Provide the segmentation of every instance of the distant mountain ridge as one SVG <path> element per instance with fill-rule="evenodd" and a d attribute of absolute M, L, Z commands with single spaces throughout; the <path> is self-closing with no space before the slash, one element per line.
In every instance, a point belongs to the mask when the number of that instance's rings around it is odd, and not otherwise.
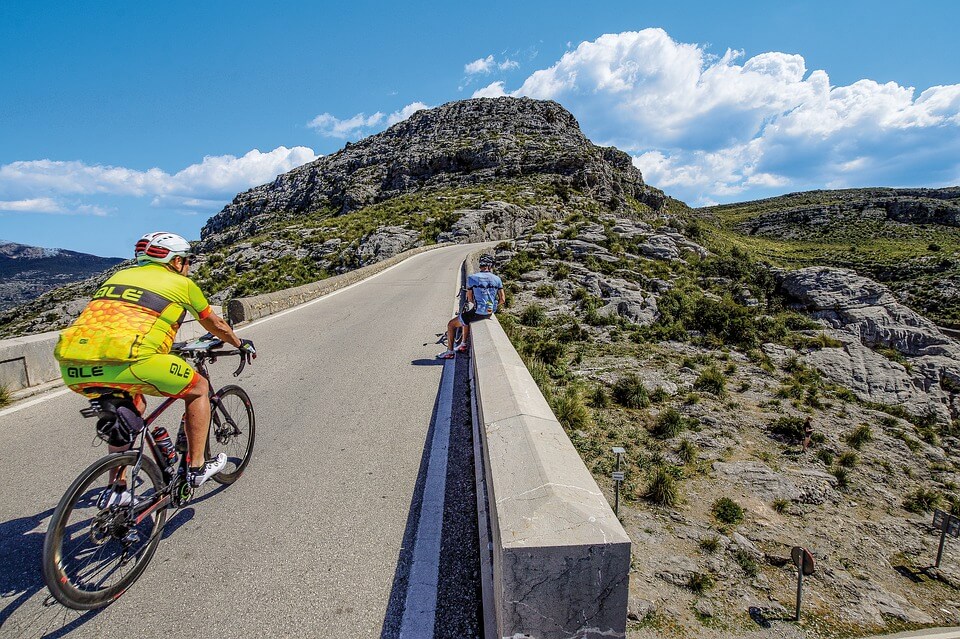
<path fill-rule="evenodd" d="M 0 311 L 34 299 L 52 289 L 87 278 L 124 261 L 120 258 L 102 257 L 63 249 L 29 246 L 0 239 Z"/>

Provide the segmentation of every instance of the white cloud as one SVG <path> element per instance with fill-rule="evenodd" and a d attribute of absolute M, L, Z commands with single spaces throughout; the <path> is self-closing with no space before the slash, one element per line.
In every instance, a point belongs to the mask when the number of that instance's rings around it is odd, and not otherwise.
<path fill-rule="evenodd" d="M 432 108 L 430 106 L 422 102 L 417 101 L 407 105 L 401 109 L 390 114 L 387 118 L 386 122 L 388 126 L 391 126 L 410 117 L 414 113 L 420 110 Z"/>
<path fill-rule="evenodd" d="M 328 113 L 324 113 L 315 117 L 307 126 L 317 130 L 321 135 L 344 139 L 356 140 L 381 130 L 385 126 L 391 126 L 408 118 L 417 111 L 432 108 L 428 105 L 419 101 L 415 101 L 388 115 L 378 112 L 370 116 L 360 113 L 346 119 L 339 119 Z"/>
<path fill-rule="evenodd" d="M 0 211 L 25 213 L 60 214 L 67 215 L 89 215 L 102 217 L 107 215 L 107 210 L 102 206 L 67 202 L 62 199 L 47 197 L 10 201 L 0 201 Z"/>
<path fill-rule="evenodd" d="M 495 67 L 494 55 L 489 55 L 484 58 L 480 58 L 464 65 L 464 73 L 468 75 L 483 74 L 489 74 Z"/>
<path fill-rule="evenodd" d="M 914 88 L 864 79 L 846 86 L 833 86 L 824 70 L 809 71 L 801 54 L 768 51 L 748 58 L 743 51 L 728 50 L 721 56 L 710 55 L 702 45 L 674 41 L 663 29 L 647 30 L 605 35 L 570 49 L 550 67 L 533 72 L 515 91 L 507 91 L 502 81 L 477 90 L 473 97 L 493 97 L 506 94 L 556 100 L 572 111 L 590 137 L 601 144 L 614 144 L 634 154 L 636 163 L 651 184 L 665 187 L 679 197 L 702 201 L 746 193 L 834 185 L 944 185 L 960 177 L 960 85 L 934 86 L 915 96 Z"/>
<path fill-rule="evenodd" d="M 323 136 L 343 139 L 352 138 L 361 134 L 363 130 L 379 125 L 384 119 L 385 115 L 379 111 L 370 116 L 360 113 L 346 119 L 339 119 L 328 113 L 320 114 L 310 121 L 307 126 L 316 130 Z"/>
<path fill-rule="evenodd" d="M 474 98 L 484 98 L 482 97 L 490 98 L 501 97 L 506 95 L 504 88 L 504 81 L 496 81 L 487 86 L 475 91 L 472 96 Z"/>
<path fill-rule="evenodd" d="M 207 156 L 199 163 L 191 165 L 172 175 L 156 167 L 143 171 L 121 167 L 86 164 L 78 161 L 56 161 L 52 160 L 20 161 L 0 166 L 0 209 L 11 211 L 105 215 L 108 211 L 101 206 L 66 200 L 71 196 L 111 196 L 152 197 L 154 205 L 163 206 L 175 205 L 216 210 L 239 191 L 268 182 L 280 174 L 317 158 L 313 150 L 306 147 L 287 148 L 282 146 L 268 152 L 252 150 L 240 158 L 231 155 Z"/>
<path fill-rule="evenodd" d="M 497 64 L 498 69 L 502 71 L 508 71 L 519 67 L 519 62 L 511 59 L 507 58 Z"/>
<path fill-rule="evenodd" d="M 46 197 L 41 198 L 32 198 L 20 200 L 8 201 L 0 201 L 0 210 L 6 211 L 48 213 L 58 213 L 62 211 L 62 206 L 52 198 Z"/>

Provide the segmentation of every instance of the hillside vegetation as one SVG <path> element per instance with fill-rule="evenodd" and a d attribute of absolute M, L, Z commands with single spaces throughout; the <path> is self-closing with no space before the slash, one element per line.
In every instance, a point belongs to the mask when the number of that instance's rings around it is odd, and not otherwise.
<path fill-rule="evenodd" d="M 795 268 L 813 265 L 827 265 L 848 268 L 888 285 L 906 304 L 944 326 L 960 328 L 960 187 L 940 189 L 888 189 L 882 188 L 803 192 L 762 200 L 695 209 L 690 213 L 691 231 L 698 236 L 708 237 L 711 244 L 724 247 L 740 247 L 759 259 L 781 267 Z"/>

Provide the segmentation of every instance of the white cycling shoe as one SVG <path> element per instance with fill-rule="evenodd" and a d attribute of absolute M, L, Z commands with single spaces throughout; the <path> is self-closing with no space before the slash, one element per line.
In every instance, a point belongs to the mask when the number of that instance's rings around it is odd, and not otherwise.
<path fill-rule="evenodd" d="M 191 485 L 195 488 L 200 486 L 211 477 L 224 469 L 228 461 L 226 453 L 219 453 L 216 457 L 206 460 L 202 466 L 196 471 L 191 470 L 188 477 Z"/>
<path fill-rule="evenodd" d="M 108 486 L 101 494 L 97 502 L 97 506 L 101 511 L 112 506 L 126 506 L 130 504 L 133 499 L 132 492 L 128 489 L 118 490 L 113 486 Z M 139 496 L 136 503 L 140 502 Z"/>

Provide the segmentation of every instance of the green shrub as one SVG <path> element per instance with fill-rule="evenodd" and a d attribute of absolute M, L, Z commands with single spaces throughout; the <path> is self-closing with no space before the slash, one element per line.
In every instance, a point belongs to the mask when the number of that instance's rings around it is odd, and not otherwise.
<path fill-rule="evenodd" d="M 627 408 L 647 408 L 650 404 L 650 400 L 649 395 L 640 378 L 634 374 L 630 374 L 617 380 L 612 389 L 614 400 L 619 404 Z"/>
<path fill-rule="evenodd" d="M 551 406 L 559 422 L 566 428 L 572 430 L 582 430 L 588 428 L 592 423 L 592 417 L 578 389 L 572 385 L 567 387 L 562 394 L 557 394 L 553 399 Z"/>
<path fill-rule="evenodd" d="M 689 575 L 687 586 L 693 593 L 700 595 L 712 589 L 715 583 L 714 578 L 708 573 L 693 572 Z"/>
<path fill-rule="evenodd" d="M 660 413 L 656 420 L 652 431 L 655 436 L 661 439 L 669 439 L 675 437 L 681 433 L 686 426 L 686 418 L 682 415 L 673 407 L 669 407 Z"/>
<path fill-rule="evenodd" d="M 933 489 L 927 489 L 923 487 L 919 487 L 905 497 L 903 504 L 904 509 L 916 514 L 925 514 L 940 506 L 944 498 L 940 492 Z"/>
<path fill-rule="evenodd" d="M 541 298 L 550 298 L 555 297 L 557 292 L 555 286 L 551 284 L 544 284 L 539 286 L 535 290 L 535 296 Z"/>
<path fill-rule="evenodd" d="M 546 323 L 546 314 L 543 308 L 537 304 L 531 304 L 524 309 L 521 313 L 520 318 L 521 323 L 527 326 L 535 327 L 540 326 Z"/>
<path fill-rule="evenodd" d="M 843 466 L 837 466 L 830 471 L 837 481 L 838 486 L 842 491 L 850 486 L 850 474 L 848 468 Z"/>
<path fill-rule="evenodd" d="M 590 340 L 590 333 L 577 322 L 574 321 L 566 325 L 558 332 L 556 336 L 559 341 L 566 343 L 584 342 Z"/>
<path fill-rule="evenodd" d="M 737 502 L 727 497 L 721 497 L 713 503 L 711 511 L 714 517 L 723 524 L 734 525 L 741 523 L 744 518 L 744 510 Z"/>
<path fill-rule="evenodd" d="M 553 340 L 536 341 L 531 348 L 532 353 L 547 364 L 555 366 L 562 363 L 566 355 L 566 345 L 560 342 Z"/>
<path fill-rule="evenodd" d="M 873 434 L 869 424 L 861 424 L 845 437 L 846 442 L 853 448 L 859 450 L 863 445 L 872 441 L 873 439 Z"/>
<path fill-rule="evenodd" d="M 752 310 L 735 302 L 728 294 L 720 302 L 704 296 L 699 297 L 695 302 L 688 321 L 689 327 L 714 337 L 722 343 L 750 348 L 758 343 L 757 333 Z"/>
<path fill-rule="evenodd" d="M 817 452 L 816 456 L 824 465 L 828 467 L 832 465 L 834 460 L 834 456 L 833 452 L 828 449 L 822 449 Z"/>
<path fill-rule="evenodd" d="M 566 263 L 562 262 L 556 262 L 551 268 L 551 274 L 554 280 L 561 280 L 565 279 L 569 276 L 570 272 L 570 267 Z"/>
<path fill-rule="evenodd" d="M 859 457 L 854 451 L 845 451 L 839 455 L 837 462 L 841 467 L 848 468 L 853 468 L 859 463 Z"/>
<path fill-rule="evenodd" d="M 679 493 L 674 475 L 664 466 L 658 466 L 649 481 L 644 495 L 648 500 L 657 505 L 671 507 L 676 505 L 679 501 Z"/>
<path fill-rule="evenodd" d="M 786 511 L 790 504 L 789 500 L 782 498 L 778 498 L 773 501 L 772 506 L 773 510 L 778 513 L 782 514 Z"/>
<path fill-rule="evenodd" d="M 546 364 L 540 360 L 535 358 L 525 361 L 526 366 L 532 377 L 544 395 L 549 397 L 552 390 L 553 382 Z"/>
<path fill-rule="evenodd" d="M 651 392 L 649 396 L 652 403 L 658 404 L 663 402 L 667 400 L 670 396 L 668 392 L 662 387 L 658 387 Z"/>
<path fill-rule="evenodd" d="M 785 416 L 777 419 L 770 425 L 770 430 L 774 433 L 792 441 L 801 441 L 805 435 L 806 421 L 804 418 L 789 416 Z"/>
<path fill-rule="evenodd" d="M 715 553 L 719 548 L 719 537 L 715 535 L 709 537 L 705 537 L 700 540 L 698 544 L 703 551 L 709 554 Z"/>
<path fill-rule="evenodd" d="M 688 439 L 684 439 L 680 443 L 677 450 L 677 453 L 681 460 L 686 464 L 690 464 L 697 460 L 699 450 L 697 445 L 692 441 Z"/>
<path fill-rule="evenodd" d="M 0 385 L 0 407 L 4 407 L 11 403 L 12 400 L 11 395 L 6 386 Z"/>
<path fill-rule="evenodd" d="M 755 578 L 759 573 L 759 566 L 755 558 L 749 553 L 738 547 L 732 554 L 735 561 L 749 578 Z"/>
<path fill-rule="evenodd" d="M 725 387 L 726 379 L 723 373 L 715 365 L 711 365 L 703 369 L 694 384 L 695 389 L 706 391 L 721 397 L 725 395 Z"/>
<path fill-rule="evenodd" d="M 511 260 L 498 269 L 500 273 L 505 279 L 514 280 L 518 279 L 520 275 L 538 268 L 540 263 L 539 257 L 533 253 L 528 251 L 519 251 Z"/>
<path fill-rule="evenodd" d="M 591 405 L 596 408 L 605 408 L 609 406 L 610 402 L 609 396 L 602 385 L 595 385 L 590 392 L 589 399 Z"/>

